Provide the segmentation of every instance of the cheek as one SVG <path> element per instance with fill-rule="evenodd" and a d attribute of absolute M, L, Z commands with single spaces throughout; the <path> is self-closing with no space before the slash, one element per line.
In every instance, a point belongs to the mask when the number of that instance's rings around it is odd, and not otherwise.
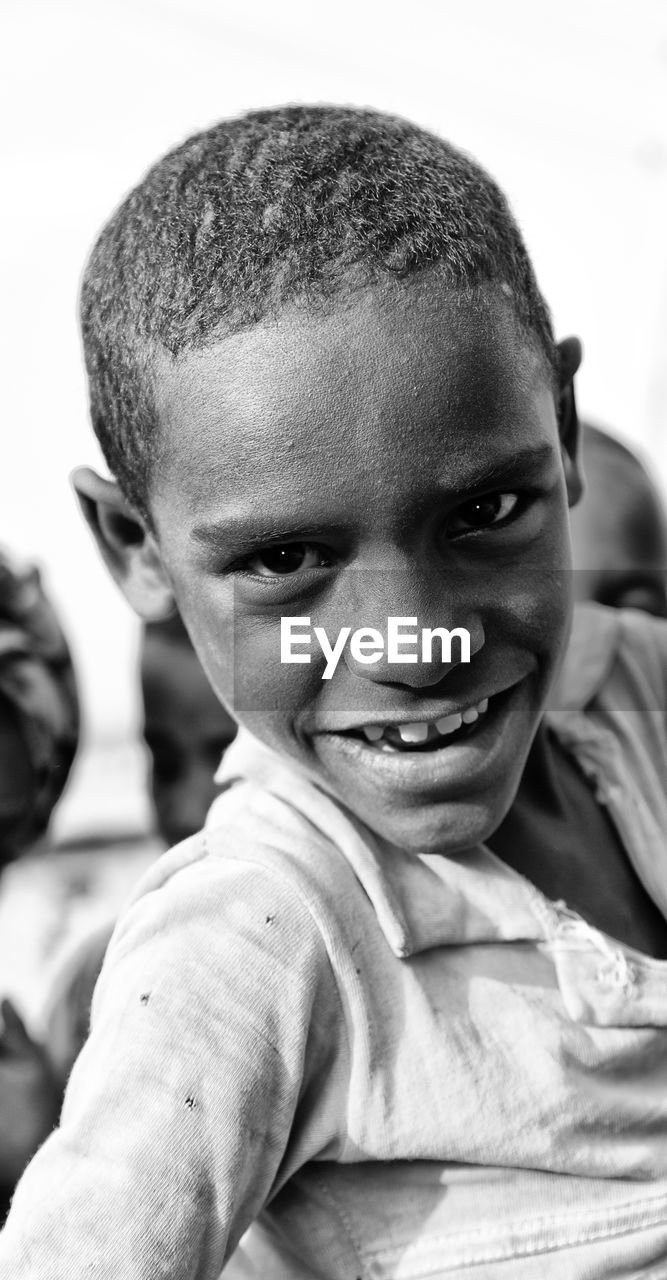
<path fill-rule="evenodd" d="M 567 569 L 534 568 L 529 566 L 520 566 L 499 576 L 491 593 L 487 594 L 483 615 L 486 643 L 491 654 L 499 642 L 515 649 L 533 654 L 542 666 L 551 670 L 557 663 L 568 632 L 571 613 L 571 571 Z"/>
<path fill-rule="evenodd" d="M 538 540 L 512 564 L 505 565 L 498 574 L 494 592 L 496 605 L 504 612 L 517 637 L 522 637 L 524 644 L 535 652 L 548 655 L 555 649 L 554 662 L 558 655 L 558 648 L 569 626 L 572 603 L 572 574 L 568 516 L 565 504 L 555 498 Z"/>
<path fill-rule="evenodd" d="M 247 602 L 235 602 L 233 585 L 191 573 L 173 578 L 178 605 L 202 666 L 217 695 L 236 720 L 261 737 L 276 737 L 320 694 L 322 665 L 311 642 L 311 664 L 281 664 L 280 631 L 280 615 L 249 611 Z M 299 607 L 292 606 L 285 612 L 299 614 Z"/>
<path fill-rule="evenodd" d="M 550 571 L 526 571 L 527 580 L 524 595 L 519 604 L 518 617 L 527 639 L 536 652 L 549 657 L 556 661 L 568 629 L 571 613 L 571 570 L 557 569 Z"/>
<path fill-rule="evenodd" d="M 303 709 L 316 699 L 321 690 L 321 671 L 312 647 L 299 650 L 305 655 L 310 651 L 311 663 L 281 663 L 280 617 L 248 616 L 238 612 L 231 626 L 225 629 L 222 646 L 214 634 L 210 636 L 207 644 L 212 682 L 235 718 L 260 736 L 267 736 L 259 730 L 270 725 L 279 733 L 282 726 L 291 724 Z"/>

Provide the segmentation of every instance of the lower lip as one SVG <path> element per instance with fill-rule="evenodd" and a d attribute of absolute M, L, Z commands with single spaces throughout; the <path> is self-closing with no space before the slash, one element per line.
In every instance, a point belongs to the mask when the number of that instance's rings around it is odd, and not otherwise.
<path fill-rule="evenodd" d="M 490 699 L 488 709 L 471 726 L 465 737 L 449 742 L 444 737 L 442 746 L 429 751 L 400 750 L 385 752 L 364 740 L 334 733 L 318 734 L 313 740 L 314 750 L 325 765 L 354 767 L 358 779 L 364 778 L 381 787 L 388 785 L 404 794 L 409 793 L 426 798 L 432 792 L 455 792 L 461 783 L 467 789 L 481 781 L 481 776 L 493 772 L 496 761 L 510 740 L 515 740 L 509 729 L 509 721 L 518 714 L 517 693 L 526 684 L 524 680 Z"/>

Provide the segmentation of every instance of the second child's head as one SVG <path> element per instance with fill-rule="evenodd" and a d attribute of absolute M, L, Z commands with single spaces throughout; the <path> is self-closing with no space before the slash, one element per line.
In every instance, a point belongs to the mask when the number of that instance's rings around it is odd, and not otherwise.
<path fill-rule="evenodd" d="M 582 453 L 586 482 L 585 497 L 573 514 L 572 529 L 575 596 L 580 599 L 590 600 L 613 607 L 634 607 L 660 617 L 667 617 L 667 523 L 662 502 L 655 485 L 639 458 L 617 439 L 602 429 L 586 424 L 582 433 Z"/>
<path fill-rule="evenodd" d="M 176 844 L 201 829 L 216 792 L 214 777 L 224 753 L 236 736 L 236 725 L 214 694 L 178 615 L 148 625 L 143 630 L 140 669 L 143 712 L 143 734 L 150 757 L 150 789 L 158 831 L 169 845 Z"/>
<path fill-rule="evenodd" d="M 568 507 L 580 495 L 571 382 L 581 354 L 574 339 L 558 346 L 523 243 L 502 193 L 482 169 L 447 143 L 403 121 L 352 108 L 296 107 L 250 114 L 197 135 L 160 161 L 118 210 L 97 241 L 83 281 L 82 317 L 93 421 L 115 481 L 78 472 L 78 494 L 109 565 L 135 609 L 148 621 L 169 613 L 175 600 L 213 687 L 237 720 L 270 747 L 291 758 L 377 832 L 413 850 L 457 850 L 484 839 L 497 827 L 510 805 L 566 641 L 570 619 Z M 464 628 L 470 634 L 471 662 L 405 646 L 396 662 L 376 644 L 392 617 L 411 619 L 417 628 Z M 306 618 L 334 643 L 343 629 L 366 632 L 345 646 L 332 678 L 324 680 L 325 657 L 315 642 L 292 662 L 281 662 L 281 618 Z"/>

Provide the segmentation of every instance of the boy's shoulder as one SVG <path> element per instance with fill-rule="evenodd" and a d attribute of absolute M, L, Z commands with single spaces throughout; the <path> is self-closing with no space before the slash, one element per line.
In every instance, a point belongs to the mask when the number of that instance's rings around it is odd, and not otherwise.
<path fill-rule="evenodd" d="M 150 1004 L 151 1016 L 172 1016 L 182 1002 L 193 1001 L 201 1008 L 216 1007 L 230 980 L 249 1019 L 259 1027 L 259 1006 L 272 1009 L 271 1019 L 281 1026 L 307 1012 L 313 991 L 319 992 L 323 1006 L 329 1008 L 336 997 L 337 982 L 330 960 L 332 911 L 321 908 L 332 901 L 332 892 L 317 893 L 282 852 L 279 834 L 271 845 L 268 830 L 261 833 L 228 803 L 223 808 L 224 823 L 197 833 L 161 856 L 137 883 L 116 924 L 103 963 L 92 1004 L 92 1024 L 113 1016 L 123 1007 Z"/>
<path fill-rule="evenodd" d="M 622 687 L 626 695 L 629 687 L 635 688 L 639 711 L 644 698 L 650 699 L 651 711 L 667 707 L 667 621 L 634 609 L 616 609 L 592 603 L 575 605 L 571 637 L 552 701 L 556 710 L 583 710 L 596 698 L 606 693 L 613 696 L 616 687 Z"/>
<path fill-rule="evenodd" d="M 152 918 L 152 930 L 173 929 L 175 921 L 187 919 L 190 938 L 202 923 L 219 934 L 225 930 L 247 932 L 251 919 L 292 930 L 293 946 L 299 946 L 307 937 L 309 946 L 330 956 L 353 952 L 363 936 L 366 946 L 386 956 L 387 946 L 400 958 L 429 943 L 417 939 L 429 932 L 428 921 L 417 928 L 412 917 L 432 914 L 433 872 L 415 858 L 392 847 L 390 859 L 380 839 L 296 763 L 281 756 L 242 729 L 226 754 L 217 779 L 224 789 L 212 806 L 204 829 L 163 855 L 139 882 L 114 938 L 114 947 L 137 947 L 137 930 Z"/>
<path fill-rule="evenodd" d="M 333 887 L 348 866 L 340 847 L 353 838 L 356 824 L 345 815 L 339 803 L 311 782 L 300 768 L 272 753 L 243 730 L 225 754 L 223 769 L 217 776 L 223 787 L 209 811 L 204 828 L 162 855 L 137 884 L 134 899 L 177 881 L 214 881 L 228 876 L 231 867 L 252 869 L 252 875 L 302 883 L 313 879 Z"/>
<path fill-rule="evenodd" d="M 204 828 L 162 855 L 139 879 L 114 932 L 113 952 L 133 950 L 162 931 L 193 937 L 197 930 L 248 934 L 255 917 L 261 934 L 292 929 L 294 944 L 327 949 L 332 937 L 358 927 L 367 910 L 364 894 L 360 895 L 354 870 L 364 838 L 353 820 L 301 772 L 242 732 L 225 756 L 223 790 L 210 811 Z"/>

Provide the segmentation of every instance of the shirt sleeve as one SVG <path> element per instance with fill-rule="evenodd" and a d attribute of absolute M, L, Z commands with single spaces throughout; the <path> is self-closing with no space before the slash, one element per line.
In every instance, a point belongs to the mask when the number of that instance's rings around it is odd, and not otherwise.
<path fill-rule="evenodd" d="M 95 995 L 91 1035 L 70 1078 L 60 1125 L 37 1154 L 19 1184 L 5 1230 L 0 1236 L 0 1275 L 17 1280 L 92 1280 L 215 1280 L 244 1232 L 269 1198 L 286 1155 L 299 1101 L 322 1068 L 338 998 L 324 943 L 307 907 L 285 881 L 260 865 L 225 858 L 192 864 L 134 904 L 115 932 Z"/>

